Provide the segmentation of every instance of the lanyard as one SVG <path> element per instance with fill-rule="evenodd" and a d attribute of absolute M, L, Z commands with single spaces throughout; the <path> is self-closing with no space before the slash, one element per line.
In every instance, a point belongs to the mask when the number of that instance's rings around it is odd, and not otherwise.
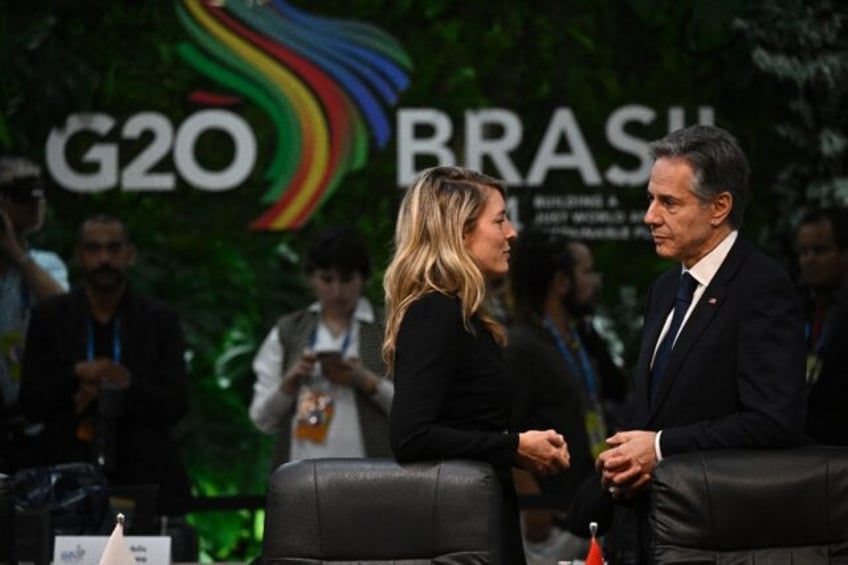
<path fill-rule="evenodd" d="M 828 316 L 822 325 L 817 341 L 813 344 L 811 344 L 812 348 L 812 353 L 819 355 L 829 336 L 830 328 L 830 317 Z M 805 326 L 805 336 L 808 341 L 811 336 L 811 324 L 808 322 Z"/>
<path fill-rule="evenodd" d="M 585 349 L 578 335 L 573 327 L 569 327 L 571 340 L 574 346 L 571 348 L 566 345 L 565 341 L 559 331 L 547 315 L 543 321 L 545 326 L 554 338 L 558 351 L 574 373 L 583 377 L 587 393 L 589 397 L 592 401 L 597 402 L 597 389 L 594 371 Z M 580 363 L 579 366 L 572 353 L 572 349 L 577 352 Z"/>
<path fill-rule="evenodd" d="M 113 347 L 112 358 L 116 363 L 120 363 L 122 351 L 120 340 L 120 319 L 116 317 L 113 323 Z M 91 318 L 88 318 L 87 360 L 93 360 L 95 357 L 94 330 Z"/>

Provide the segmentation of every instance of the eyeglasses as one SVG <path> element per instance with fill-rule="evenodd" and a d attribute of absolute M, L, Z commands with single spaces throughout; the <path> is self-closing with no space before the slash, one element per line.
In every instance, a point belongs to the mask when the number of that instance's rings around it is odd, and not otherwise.
<path fill-rule="evenodd" d="M 45 190 L 39 181 L 18 182 L 7 186 L 0 187 L 0 198 L 5 199 L 16 204 L 25 204 L 34 202 L 39 200 L 45 198 Z"/>

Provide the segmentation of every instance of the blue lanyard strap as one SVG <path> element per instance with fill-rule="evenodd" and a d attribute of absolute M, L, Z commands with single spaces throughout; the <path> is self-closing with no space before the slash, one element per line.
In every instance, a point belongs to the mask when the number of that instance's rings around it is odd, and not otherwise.
<path fill-rule="evenodd" d="M 120 339 L 120 319 L 115 317 L 113 324 L 113 346 L 112 359 L 117 363 L 121 362 L 122 349 Z M 95 359 L 94 327 L 91 319 L 89 316 L 88 323 L 87 358 L 89 361 Z"/>
<path fill-rule="evenodd" d="M 822 348 L 829 338 L 830 328 L 830 317 L 827 317 L 822 325 L 817 342 L 811 345 L 813 354 L 820 355 Z M 805 324 L 805 336 L 808 341 L 811 336 L 811 325 L 809 322 Z"/>
<path fill-rule="evenodd" d="M 594 370 L 586 352 L 586 350 L 573 326 L 569 326 L 572 347 L 568 346 L 563 337 L 552 321 L 549 316 L 545 316 L 543 323 L 553 337 L 557 348 L 560 354 L 575 374 L 582 377 L 585 385 L 586 391 L 590 399 L 597 402 L 597 388 Z M 573 351 L 577 353 L 580 362 L 579 366 L 573 355 Z"/>

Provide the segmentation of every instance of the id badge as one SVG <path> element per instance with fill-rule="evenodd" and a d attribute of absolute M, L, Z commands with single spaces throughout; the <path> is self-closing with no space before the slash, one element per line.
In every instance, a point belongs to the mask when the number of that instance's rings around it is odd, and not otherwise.
<path fill-rule="evenodd" d="M 814 385 L 818 380 L 821 368 L 821 361 L 819 356 L 815 353 L 811 353 L 807 355 L 806 364 L 806 377 L 807 385 L 810 386 Z"/>
<path fill-rule="evenodd" d="M 92 418 L 83 418 L 77 426 L 75 433 L 76 438 L 84 442 L 89 443 L 93 442 L 95 434 L 95 424 Z"/>
<path fill-rule="evenodd" d="M 306 388 L 299 398 L 296 416 L 295 438 L 321 444 L 325 443 L 334 413 L 334 399 L 328 390 L 319 390 Z"/>
<path fill-rule="evenodd" d="M 585 419 L 585 424 L 591 453 L 593 460 L 597 458 L 600 453 L 607 449 L 606 436 L 606 429 L 600 409 L 596 405 L 587 409 Z"/>
<path fill-rule="evenodd" d="M 0 355 L 5 359 L 9 376 L 13 382 L 18 382 L 20 378 L 21 367 L 23 356 L 24 337 L 22 332 L 18 331 L 10 331 L 0 335 Z"/>

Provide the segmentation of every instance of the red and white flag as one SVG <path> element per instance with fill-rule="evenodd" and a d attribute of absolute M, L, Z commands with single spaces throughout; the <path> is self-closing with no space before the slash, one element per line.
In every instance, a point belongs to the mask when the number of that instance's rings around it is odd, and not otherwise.
<path fill-rule="evenodd" d="M 591 538 L 589 550 L 585 559 L 585 565 L 604 565 L 603 553 L 600 544 L 597 539 L 596 534 L 598 526 L 596 522 L 591 522 L 590 525 Z"/>

